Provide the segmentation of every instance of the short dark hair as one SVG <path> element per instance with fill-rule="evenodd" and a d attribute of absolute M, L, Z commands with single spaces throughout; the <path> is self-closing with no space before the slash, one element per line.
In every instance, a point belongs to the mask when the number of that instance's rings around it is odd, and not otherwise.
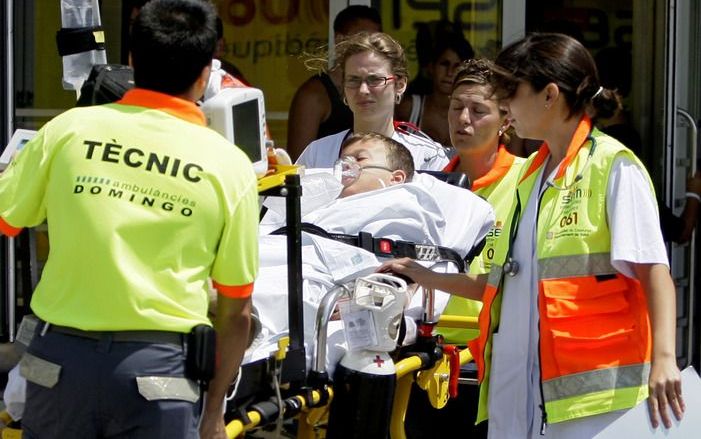
<path fill-rule="evenodd" d="M 216 12 L 210 1 L 198 0 L 151 0 L 145 4 L 133 22 L 129 45 L 134 73 L 135 86 L 174 95 L 184 93 L 193 85 L 205 67 L 211 63 L 217 42 L 216 25 Z"/>
<path fill-rule="evenodd" d="M 615 47 L 609 47 L 602 49 L 596 54 L 595 59 L 602 86 L 612 89 L 616 89 L 621 96 L 625 97 L 629 95 L 631 90 L 632 74 L 632 55 L 630 50 L 617 46 Z"/>
<path fill-rule="evenodd" d="M 469 42 L 462 33 L 450 33 L 445 35 L 436 42 L 432 51 L 431 61 L 435 63 L 446 50 L 450 50 L 454 51 L 460 60 L 463 61 L 473 58 L 475 54 L 474 50 Z"/>
<path fill-rule="evenodd" d="M 379 141 L 384 147 L 388 167 L 392 170 L 403 170 L 406 174 L 406 182 L 411 181 L 415 172 L 414 161 L 410 151 L 401 143 L 393 139 L 378 133 L 370 132 L 368 133 L 354 133 L 347 138 L 343 143 L 341 147 L 341 151 L 350 146 L 357 143 L 367 141 Z"/>
<path fill-rule="evenodd" d="M 569 118 L 588 109 L 595 116 L 606 118 L 612 116 L 621 107 L 620 98 L 615 91 L 601 87 L 595 62 L 588 50 L 577 40 L 567 35 L 556 33 L 533 33 L 501 50 L 495 61 L 496 68 L 495 83 L 497 91 L 501 98 L 513 97 L 520 82 L 527 82 L 537 91 L 541 91 L 550 83 L 555 83 L 564 96 L 569 109 Z"/>
<path fill-rule="evenodd" d="M 358 5 L 351 5 L 339 12 L 334 19 L 333 28 L 335 33 L 346 34 L 350 25 L 359 20 L 365 19 L 376 23 L 382 30 L 382 24 L 380 15 L 378 11 L 370 6 Z"/>
<path fill-rule="evenodd" d="M 216 30 L 217 40 L 220 40 L 224 35 L 223 27 L 223 23 L 222 19 L 218 16 L 216 18 Z"/>

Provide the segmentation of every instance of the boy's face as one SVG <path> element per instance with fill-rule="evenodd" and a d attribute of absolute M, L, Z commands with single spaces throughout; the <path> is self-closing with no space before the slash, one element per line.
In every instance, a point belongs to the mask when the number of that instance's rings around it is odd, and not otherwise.
<path fill-rule="evenodd" d="M 347 147 L 343 151 L 343 156 L 354 158 L 360 168 L 360 173 L 356 180 L 345 187 L 341 193 L 340 197 L 346 197 L 351 195 L 358 194 L 392 185 L 397 183 L 395 175 L 397 171 L 393 171 L 388 167 L 386 153 L 384 145 L 380 141 L 367 140 L 355 143 Z"/>

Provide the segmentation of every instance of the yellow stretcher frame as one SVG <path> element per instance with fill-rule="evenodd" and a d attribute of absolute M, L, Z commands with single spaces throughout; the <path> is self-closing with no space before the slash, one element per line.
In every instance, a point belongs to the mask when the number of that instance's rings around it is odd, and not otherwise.
<path fill-rule="evenodd" d="M 433 401 L 439 400 L 444 403 L 436 405 L 441 408 L 448 399 L 448 385 L 445 372 L 450 370 L 450 359 L 446 354 L 430 368 L 425 370 L 421 358 L 416 355 L 401 360 L 395 364 L 397 380 L 390 423 L 390 438 L 395 439 L 406 439 L 404 423 L 413 382 L 418 381 L 420 387 L 429 393 L 429 399 Z M 308 396 L 296 395 L 286 399 L 295 399 L 301 409 L 295 417 L 298 421 L 297 439 L 315 439 L 326 436 L 317 426 L 328 418 L 328 410 L 333 399 L 333 392 L 331 386 L 326 386 L 322 389 L 312 389 Z M 251 410 L 246 413 L 249 422 L 245 423 L 240 419 L 235 419 L 226 425 L 227 438 L 243 438 L 247 432 L 261 426 L 262 416 L 257 410 Z M 300 173 L 300 167 L 293 165 L 275 165 L 273 174 L 258 180 L 258 188 L 260 192 L 282 185 L 285 181 L 287 175 Z M 468 317 L 453 315 L 442 315 L 437 326 L 462 329 L 474 329 L 478 327 L 476 317 Z M 470 362 L 473 358 L 469 350 L 465 349 L 459 352 L 459 362 L 461 366 Z M 275 356 L 277 361 L 282 361 L 286 355 L 286 343 L 281 343 Z M 322 399 L 326 399 L 325 404 L 315 407 Z M 284 413 L 279 414 L 284 417 Z"/>
<path fill-rule="evenodd" d="M 273 165 L 274 172 L 257 180 L 257 185 L 258 193 L 284 184 L 287 175 L 298 174 L 302 168 L 297 165 Z"/>
<path fill-rule="evenodd" d="M 390 439 L 406 439 L 404 424 L 413 383 L 420 379 L 422 374 L 429 374 L 428 380 L 434 378 L 438 381 L 445 380 L 442 376 L 449 364 L 449 358 L 446 354 L 430 369 L 422 370 L 423 365 L 420 357 L 415 355 L 399 361 L 395 364 L 397 381 L 393 402 L 392 412 L 390 422 Z M 323 434 L 319 435 L 316 426 L 327 418 L 329 405 L 333 399 L 333 390 L 329 387 L 325 389 L 316 389 L 311 392 L 313 406 L 321 400 L 324 392 L 328 392 L 328 401 L 325 405 L 317 407 L 308 407 L 306 400 L 301 394 L 293 397 L 298 399 L 303 408 L 301 412 L 297 417 L 298 421 L 297 439 L 316 439 L 326 437 Z M 251 423 L 245 424 L 239 419 L 230 422 L 226 427 L 227 437 L 231 439 L 244 437 L 245 433 L 260 426 L 261 416 L 256 410 L 246 412 Z M 461 329 L 477 329 L 477 318 L 452 315 L 445 315 L 440 317 L 438 327 L 445 327 Z M 447 399 L 447 385 L 437 387 L 433 386 L 429 387 L 431 391 L 444 394 L 437 394 L 428 396 L 437 399 Z M 462 367 L 474 359 L 468 349 L 462 349 L 459 354 L 459 362 Z M 425 387 L 421 386 L 424 390 L 428 392 Z M 424 375 L 424 381 L 428 378 Z"/>

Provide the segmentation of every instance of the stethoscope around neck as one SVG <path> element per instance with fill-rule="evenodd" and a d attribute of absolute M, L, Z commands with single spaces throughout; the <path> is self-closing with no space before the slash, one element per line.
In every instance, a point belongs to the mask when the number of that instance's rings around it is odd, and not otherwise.
<path fill-rule="evenodd" d="M 592 135 L 590 131 L 585 140 L 585 144 L 588 140 L 591 144 L 590 148 L 584 164 L 580 170 L 576 175 L 572 182 L 563 186 L 556 185 L 553 181 L 546 181 L 547 186 L 551 187 L 559 191 L 568 191 L 583 178 L 583 174 L 589 165 L 597 145 L 596 139 Z"/>
<path fill-rule="evenodd" d="M 502 267 L 505 274 L 514 277 L 520 271 L 520 264 L 512 256 L 513 246 L 518 231 L 518 227 L 520 223 L 521 201 L 517 191 L 517 205 L 513 217 L 514 219 L 518 218 L 519 220 L 511 230 L 509 238 L 509 248 L 506 260 Z M 590 132 L 585 139 L 585 143 L 588 141 L 592 143 L 584 164 L 571 183 L 560 186 L 551 181 L 546 182 L 547 186 L 555 189 L 559 191 L 568 191 L 583 178 L 583 174 L 589 165 L 597 145 L 596 140 Z"/>

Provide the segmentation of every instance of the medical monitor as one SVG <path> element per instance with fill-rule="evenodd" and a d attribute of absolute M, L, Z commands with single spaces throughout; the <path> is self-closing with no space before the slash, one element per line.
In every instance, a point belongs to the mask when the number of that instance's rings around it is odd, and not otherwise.
<path fill-rule="evenodd" d="M 260 178 L 265 175 L 268 166 L 265 142 L 265 114 L 263 94 L 261 90 L 253 88 L 225 88 L 213 97 L 205 101 L 201 107 L 207 119 L 208 125 L 245 152 L 253 164 L 256 175 Z"/>
<path fill-rule="evenodd" d="M 4 170 L 10 163 L 16 152 L 20 151 L 28 141 L 32 139 L 36 135 L 36 131 L 24 129 L 16 129 L 10 140 L 0 156 L 0 171 Z"/>

